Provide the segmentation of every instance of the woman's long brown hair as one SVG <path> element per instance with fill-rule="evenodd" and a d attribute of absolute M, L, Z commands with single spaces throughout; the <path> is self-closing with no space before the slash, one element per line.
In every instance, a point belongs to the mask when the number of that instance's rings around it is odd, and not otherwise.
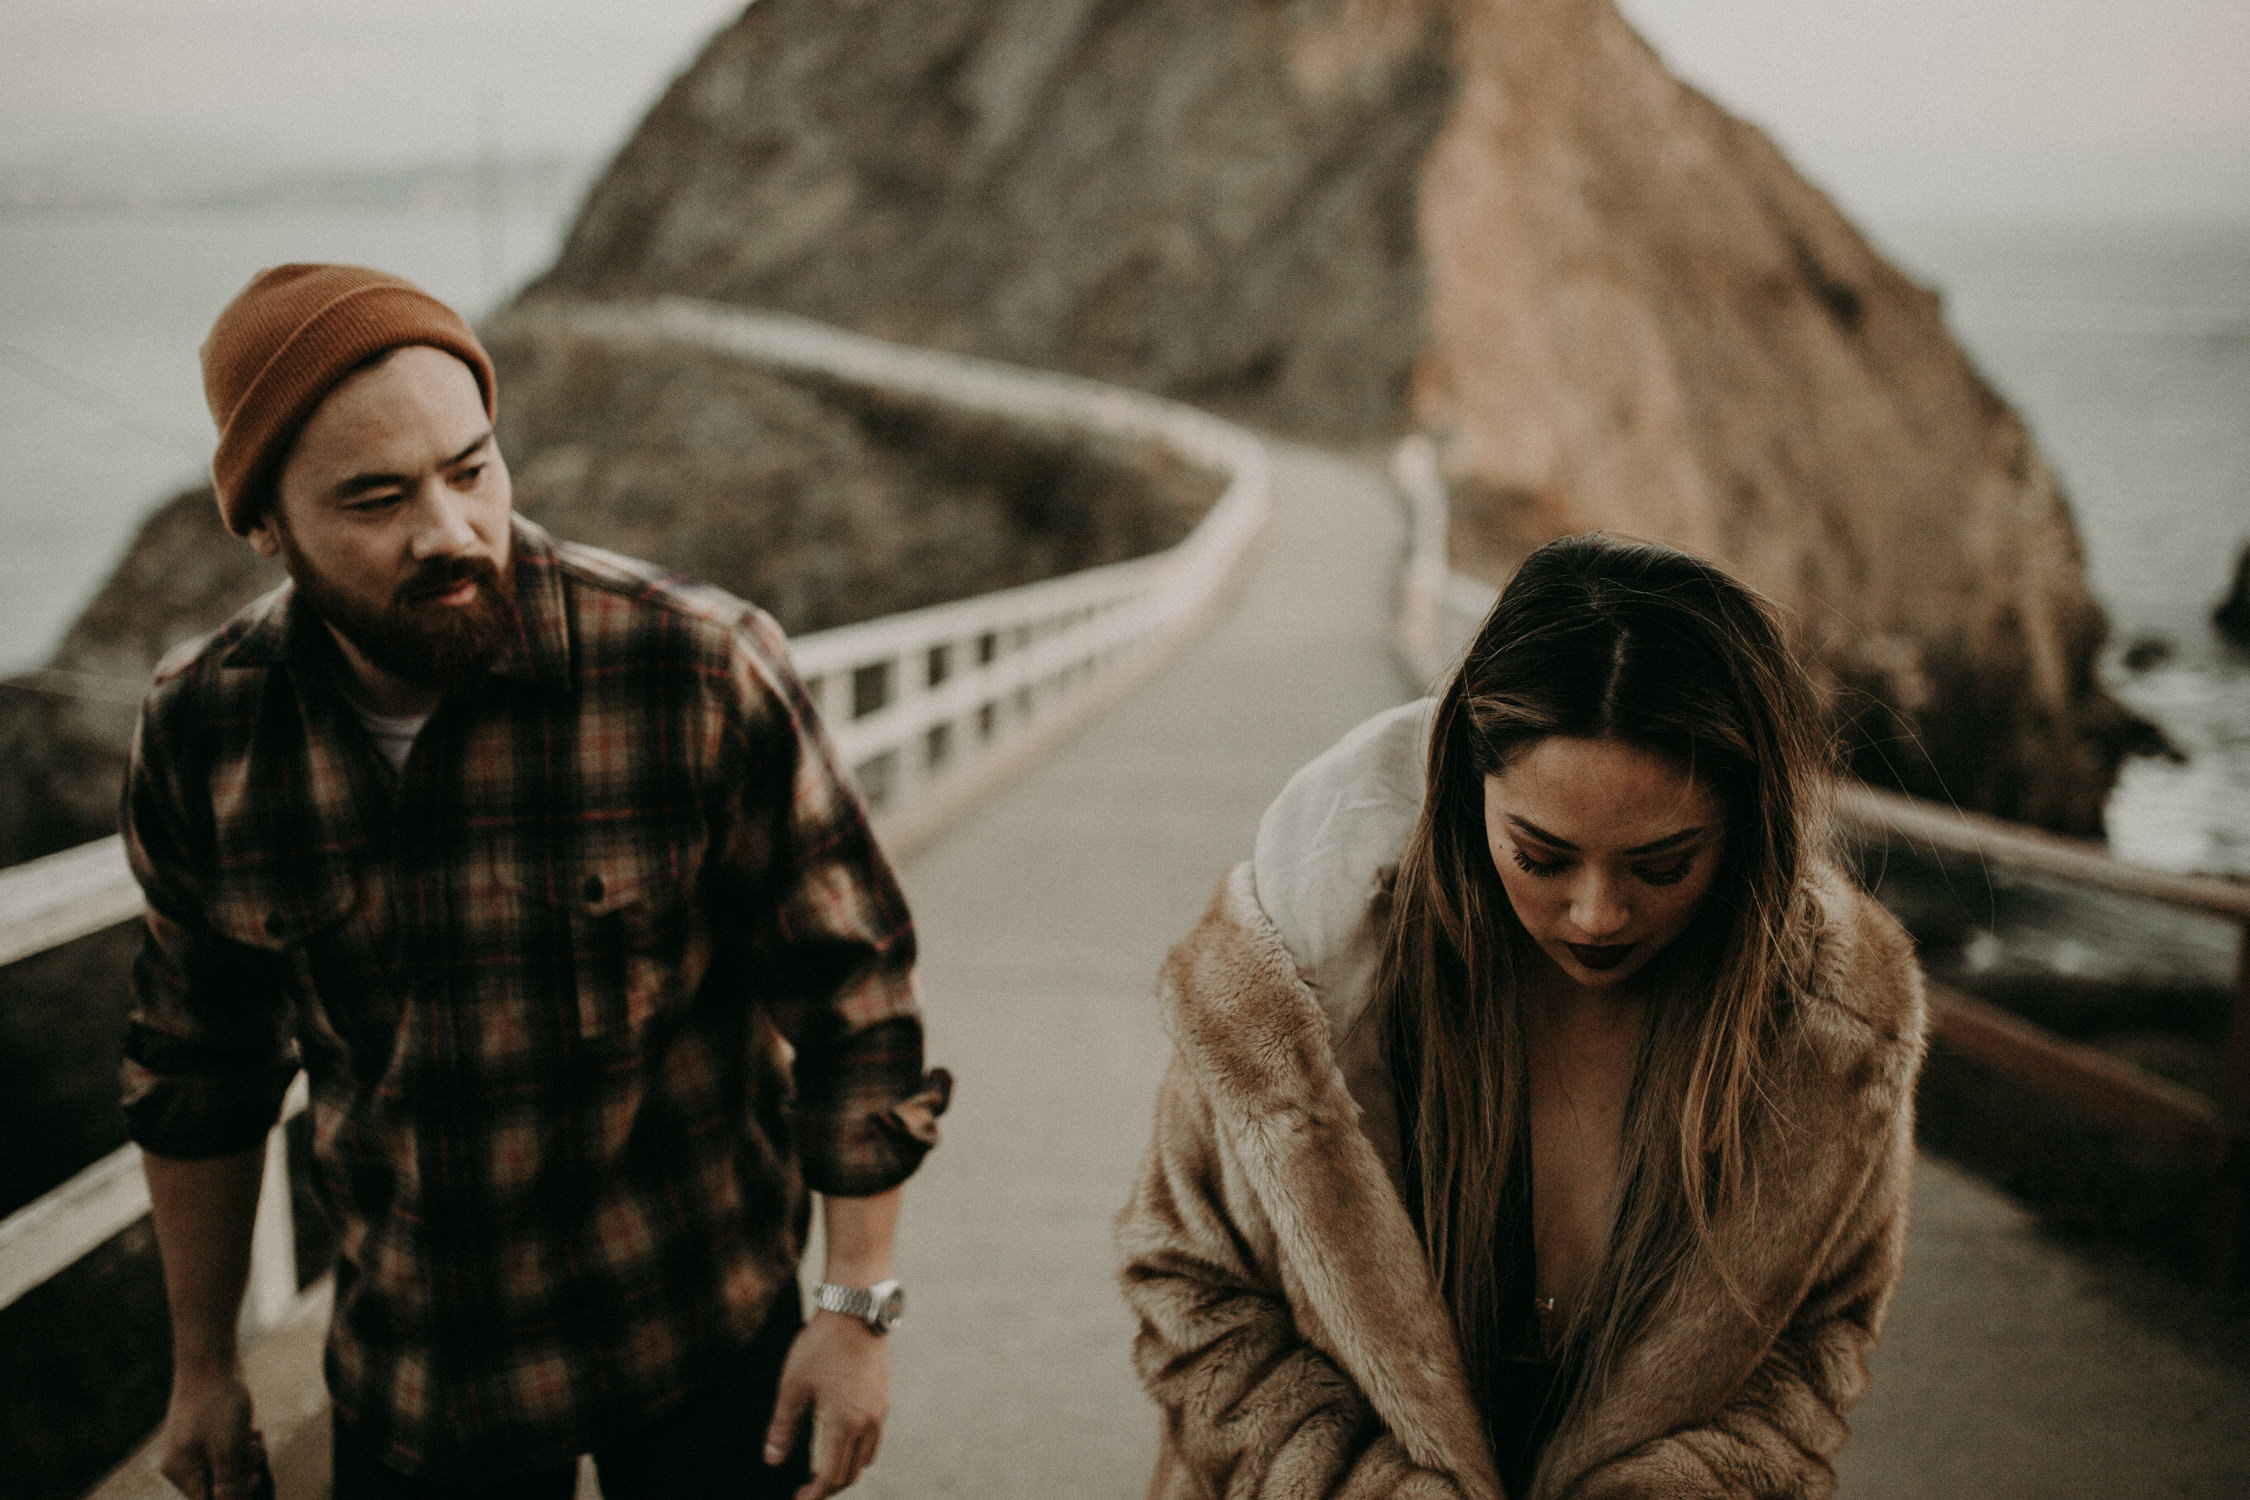
<path fill-rule="evenodd" d="M 1767 601 L 1710 564 L 1673 549 L 1592 532 L 1553 542 L 1531 555 L 1505 589 L 1442 695 L 1433 726 L 1424 808 L 1401 863 L 1371 1012 L 1398 1081 L 1410 1187 L 1432 1269 L 1454 1315 L 1471 1378 L 1483 1393 L 1529 1309 L 1502 1308 L 1513 1173 L 1529 1171 L 1522 983 L 1534 950 L 1496 872 L 1483 816 L 1485 781 L 1531 743 L 1552 736 L 1616 740 L 1663 756 L 1715 795 L 1724 813 L 1716 878 L 1688 928 L 1641 972 L 1652 1015 L 1624 1127 L 1619 1200 L 1606 1258 L 1562 1336 L 1582 1401 L 1599 1384 L 1685 1260 L 1711 1251 L 1712 1218 L 1721 1205 L 1758 1189 L 1744 1131 L 1761 1089 L 1761 1052 L 1787 979 L 1804 961 L 1809 931 L 1803 875 L 1827 838 L 1827 752 L 1812 692 Z"/>

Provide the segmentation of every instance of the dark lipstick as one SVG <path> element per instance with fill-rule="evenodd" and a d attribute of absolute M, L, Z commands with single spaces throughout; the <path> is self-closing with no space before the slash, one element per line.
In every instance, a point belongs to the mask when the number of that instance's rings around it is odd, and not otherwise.
<path fill-rule="evenodd" d="M 1566 945 L 1584 968 L 1598 972 L 1612 969 L 1623 963 L 1633 950 L 1634 944 L 1600 945 L 1583 945 L 1572 943 Z"/>

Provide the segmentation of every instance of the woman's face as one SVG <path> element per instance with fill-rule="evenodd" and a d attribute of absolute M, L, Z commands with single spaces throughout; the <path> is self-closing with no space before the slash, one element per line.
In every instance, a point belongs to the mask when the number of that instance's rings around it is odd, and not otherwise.
<path fill-rule="evenodd" d="M 1621 986 L 1686 928 L 1711 884 L 1722 852 L 1722 808 L 1708 791 L 1659 755 L 1615 741 L 1553 736 L 1521 749 L 1497 775 L 1485 777 L 1485 821 L 1491 855 L 1515 912 L 1539 948 L 1571 979 L 1589 988 Z"/>

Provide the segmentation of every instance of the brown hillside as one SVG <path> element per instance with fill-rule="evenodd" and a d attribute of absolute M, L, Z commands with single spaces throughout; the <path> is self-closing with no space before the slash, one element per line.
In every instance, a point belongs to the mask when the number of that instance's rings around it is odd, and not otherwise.
<path fill-rule="evenodd" d="M 2058 828 L 2094 830 L 2119 757 L 2143 730 L 2099 689 L 2091 668 L 2107 622 L 2090 595 L 2068 509 L 2024 428 L 1950 340 L 1935 298 L 1898 275 L 1767 140 L 1670 76 L 1606 0 L 887 0 L 760 0 L 675 84 L 597 187 L 557 266 L 532 295 L 682 293 L 786 309 L 880 334 L 1128 382 L 1326 442 L 1356 443 L 1418 427 L 1439 434 L 1456 495 L 1463 564 L 1497 574 L 1530 543 L 1593 524 L 1666 537 L 1723 557 L 1788 606 L 1856 734 L 1856 757 L 1867 774 Z"/>

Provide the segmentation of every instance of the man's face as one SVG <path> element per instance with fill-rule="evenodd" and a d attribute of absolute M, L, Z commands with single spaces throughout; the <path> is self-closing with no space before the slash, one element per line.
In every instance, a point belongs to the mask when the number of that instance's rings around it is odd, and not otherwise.
<path fill-rule="evenodd" d="M 251 528 L 250 541 L 264 556 L 281 556 L 300 594 L 367 663 L 410 687 L 443 690 L 474 679 L 515 634 L 510 537 L 511 487 L 475 378 L 465 363 L 435 348 L 407 345 L 351 375 L 328 395 L 302 429 L 278 477 L 276 504 Z"/>

